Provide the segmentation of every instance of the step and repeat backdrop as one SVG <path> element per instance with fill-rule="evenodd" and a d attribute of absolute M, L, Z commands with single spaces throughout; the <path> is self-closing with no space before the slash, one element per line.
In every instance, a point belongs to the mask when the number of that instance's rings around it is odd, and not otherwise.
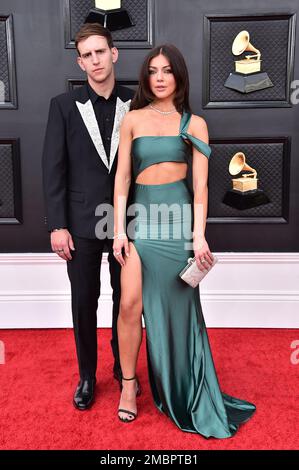
<path fill-rule="evenodd" d="M 136 90 L 139 68 L 147 51 L 155 45 L 167 42 L 175 44 L 184 54 L 190 73 L 192 105 L 195 113 L 204 117 L 208 123 L 212 153 L 209 165 L 209 203 L 207 234 L 214 251 L 275 251 L 294 252 L 299 250 L 298 224 L 299 220 L 298 175 L 298 112 L 296 86 L 296 75 L 299 79 L 295 28 L 298 2 L 288 2 L 289 7 L 283 10 L 279 1 L 265 2 L 230 2 L 231 10 L 220 1 L 136 0 L 109 1 L 81 0 L 9 0 L 1 0 L 0 8 L 0 252 L 48 252 L 50 248 L 46 228 L 41 179 L 41 154 L 49 103 L 52 96 L 83 86 L 85 78 L 76 64 L 75 35 L 88 16 L 96 13 L 99 6 L 103 21 L 108 25 L 116 21 L 116 13 L 126 14 L 130 23 L 126 28 L 113 30 L 113 38 L 120 52 L 120 58 L 116 68 L 117 81 Z"/>

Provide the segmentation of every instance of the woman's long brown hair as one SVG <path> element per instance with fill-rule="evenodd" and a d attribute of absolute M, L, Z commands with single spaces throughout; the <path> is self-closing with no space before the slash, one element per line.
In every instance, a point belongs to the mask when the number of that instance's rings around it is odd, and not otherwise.
<path fill-rule="evenodd" d="M 176 83 L 176 88 L 174 100 L 174 104 L 177 110 L 181 115 L 184 111 L 191 112 L 191 108 L 189 102 L 189 76 L 186 64 L 182 54 L 174 45 L 168 44 L 158 46 L 151 50 L 143 62 L 140 73 L 139 81 L 139 85 L 131 104 L 130 110 L 143 108 L 155 99 L 155 95 L 151 91 L 149 84 L 149 67 L 151 60 L 161 54 L 165 56 L 168 60 Z"/>

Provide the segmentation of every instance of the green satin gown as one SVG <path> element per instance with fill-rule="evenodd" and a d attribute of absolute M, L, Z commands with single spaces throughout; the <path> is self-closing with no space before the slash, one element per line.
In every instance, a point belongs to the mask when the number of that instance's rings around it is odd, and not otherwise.
<path fill-rule="evenodd" d="M 192 196 L 188 188 L 187 181 L 183 179 L 172 183 L 151 185 L 135 184 L 135 204 L 141 204 L 144 209 L 137 212 L 135 220 L 135 236 L 131 238 L 142 262 L 143 304 L 143 312 L 146 328 L 148 365 L 150 384 L 155 404 L 159 410 L 167 415 L 183 431 L 201 434 L 205 437 L 226 438 L 231 437 L 237 430 L 240 424 L 248 420 L 255 411 L 255 405 L 246 401 L 235 398 L 221 392 L 214 365 L 201 306 L 199 288 L 194 289 L 181 280 L 179 273 L 186 264 L 188 258 L 194 256 L 191 246 L 185 243 L 192 241 Z M 150 165 L 166 161 L 187 162 L 192 155 L 192 147 L 186 142 L 188 141 L 208 158 L 212 150 L 206 143 L 188 134 L 187 130 L 191 115 L 183 112 L 179 136 L 143 136 L 134 139 L 132 145 L 133 173 L 135 177 Z M 167 222 L 160 220 L 150 208 L 162 204 L 173 205 Z"/>

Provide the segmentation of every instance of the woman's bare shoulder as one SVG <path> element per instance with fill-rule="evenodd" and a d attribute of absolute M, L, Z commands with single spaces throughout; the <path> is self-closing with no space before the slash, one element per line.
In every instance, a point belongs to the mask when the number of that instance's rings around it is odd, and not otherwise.
<path fill-rule="evenodd" d="M 204 118 L 200 116 L 193 114 L 192 115 L 188 131 L 193 135 L 195 136 L 199 136 L 203 134 L 207 134 L 208 133 L 208 129 L 207 124 Z"/>
<path fill-rule="evenodd" d="M 191 127 L 192 125 L 192 128 L 199 129 L 205 129 L 207 126 L 207 124 L 204 118 L 195 114 L 192 114 L 190 124 Z"/>
<path fill-rule="evenodd" d="M 145 109 L 141 108 L 143 109 L 132 110 L 127 113 L 126 114 L 123 120 L 123 123 L 128 126 L 132 127 L 133 126 L 144 116 L 146 112 Z"/>
<path fill-rule="evenodd" d="M 143 108 L 129 111 L 130 118 L 134 121 L 136 120 L 136 121 L 146 114 L 148 111 L 147 107 L 145 108 Z"/>

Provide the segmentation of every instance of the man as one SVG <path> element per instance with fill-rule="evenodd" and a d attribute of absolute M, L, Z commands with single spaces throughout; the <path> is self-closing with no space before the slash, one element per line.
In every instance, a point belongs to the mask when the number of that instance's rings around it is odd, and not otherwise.
<path fill-rule="evenodd" d="M 51 233 L 51 247 L 61 258 L 67 261 L 67 270 L 71 285 L 73 322 L 80 376 L 80 380 L 76 389 L 73 401 L 75 407 L 80 410 L 85 410 L 93 404 L 96 379 L 97 357 L 97 319 L 96 315 L 100 290 L 100 271 L 102 255 L 105 244 L 108 244 L 110 277 L 113 292 L 112 349 L 114 357 L 114 377 L 121 383 L 121 372 L 117 336 L 117 320 L 120 298 L 120 268 L 112 253 L 112 239 L 104 240 L 95 229 L 100 218 L 95 215 L 96 207 L 100 204 L 112 204 L 120 125 L 125 114 L 129 109 L 130 101 L 134 94 L 132 90 L 115 84 L 114 65 L 118 58 L 118 51 L 113 45 L 111 34 L 107 29 L 98 24 L 85 24 L 78 33 L 75 41 L 78 54 L 77 63 L 87 75 L 87 84 L 71 92 L 60 95 L 51 100 L 43 157 L 43 178 L 47 215 L 48 229 Z"/>

